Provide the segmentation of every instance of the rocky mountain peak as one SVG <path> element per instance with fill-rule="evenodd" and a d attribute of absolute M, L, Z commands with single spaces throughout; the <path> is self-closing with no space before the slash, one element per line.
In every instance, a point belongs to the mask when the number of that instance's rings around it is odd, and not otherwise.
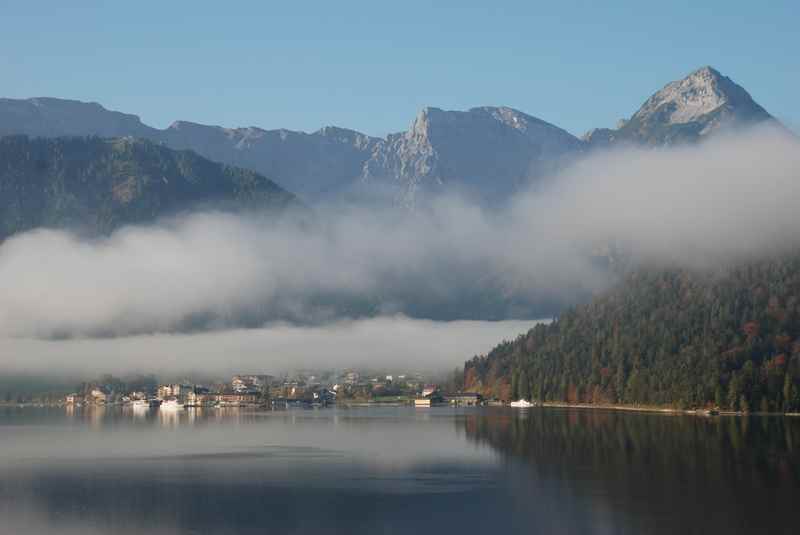
<path fill-rule="evenodd" d="M 717 131 L 774 120 L 743 88 L 709 65 L 694 71 L 684 78 L 669 83 L 646 100 L 639 110 L 628 120 L 622 123 L 615 129 L 598 129 L 589 133 L 583 138 L 593 147 L 601 147 L 613 143 L 631 143 L 657 146 L 696 142 Z"/>
<path fill-rule="evenodd" d="M 743 89 L 711 67 L 707 66 L 693 72 L 683 79 L 669 83 L 662 89 L 649 98 L 634 117 L 646 115 L 663 111 L 663 120 L 670 124 L 681 124 L 691 122 L 715 110 L 726 103 L 735 100 L 741 100 L 741 93 L 747 94 Z"/>
<path fill-rule="evenodd" d="M 508 107 L 487 107 L 472 108 L 466 111 L 451 111 L 430 107 L 420 110 L 407 132 L 390 136 L 378 146 L 370 159 L 365 165 L 362 180 L 368 183 L 382 183 L 397 190 L 397 198 L 404 204 L 414 204 L 414 198 L 422 192 L 450 187 L 490 200 L 506 198 L 523 187 L 531 180 L 551 172 L 567 159 L 582 151 L 585 144 L 567 132 L 551 124 Z"/>
<path fill-rule="evenodd" d="M 447 122 L 447 112 L 439 108 L 433 107 L 424 107 L 418 113 L 414 119 L 409 129 L 406 133 L 409 138 L 427 139 L 432 128 L 443 126 L 443 123 Z"/>

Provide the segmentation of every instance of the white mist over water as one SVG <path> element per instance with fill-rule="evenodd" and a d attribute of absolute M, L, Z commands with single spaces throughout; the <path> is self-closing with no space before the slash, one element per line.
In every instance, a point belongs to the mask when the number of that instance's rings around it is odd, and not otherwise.
<path fill-rule="evenodd" d="M 188 334 L 158 334 L 99 339 L 43 340 L 15 338 L 0 339 L 0 354 L 6 356 L 0 369 L 7 372 L 78 373 L 92 378 L 99 373 L 155 372 L 162 373 L 277 373 L 297 369 L 328 369 L 340 367 L 356 367 L 373 368 L 398 366 L 407 371 L 439 372 L 459 366 L 473 355 L 486 352 L 503 339 L 512 339 L 537 323 L 533 321 L 478 322 L 472 321 L 438 322 L 394 316 L 351 321 L 340 321 L 313 327 L 282 324 L 256 329 L 241 329 Z"/>

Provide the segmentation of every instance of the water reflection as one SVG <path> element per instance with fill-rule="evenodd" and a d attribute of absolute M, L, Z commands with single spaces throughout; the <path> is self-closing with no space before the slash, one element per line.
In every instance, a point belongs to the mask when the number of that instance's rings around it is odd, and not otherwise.
<path fill-rule="evenodd" d="M 0 533 L 150 533 L 406 533 L 420 530 L 555 534 L 726 533 L 793 533 L 793 513 L 800 485 L 797 445 L 800 437 L 800 420 L 777 418 L 702 418 L 590 411 L 433 408 L 425 410 L 403 408 L 272 411 L 233 408 L 166 411 L 83 407 L 72 411 L 0 409 Z"/>
<path fill-rule="evenodd" d="M 541 494 L 543 482 L 553 482 L 563 490 L 562 499 L 569 501 L 591 500 L 611 511 L 623 509 L 629 515 L 627 528 L 632 529 L 630 518 L 634 518 L 641 533 L 741 533 L 754 532 L 791 533 L 795 524 L 788 511 L 793 511 L 800 494 L 800 420 L 781 417 L 716 417 L 712 418 L 562 409 L 539 409 L 523 412 L 494 411 L 471 414 L 457 422 L 469 441 L 491 446 L 518 470 L 523 469 L 526 492 Z"/>
<path fill-rule="evenodd" d="M 0 532 L 33 525 L 39 533 L 86 532 L 261 533 L 268 529 L 278 533 L 407 533 L 423 521 L 439 529 L 467 524 L 489 528 L 488 521 L 475 509 L 460 515 L 456 513 L 465 501 L 492 503 L 493 454 L 465 443 L 452 426 L 452 420 L 437 421 L 425 415 L 389 410 L 268 412 L 235 408 L 162 412 L 157 409 L 143 412 L 111 407 L 103 411 L 81 410 L 63 414 L 31 412 L 0 416 Z"/>

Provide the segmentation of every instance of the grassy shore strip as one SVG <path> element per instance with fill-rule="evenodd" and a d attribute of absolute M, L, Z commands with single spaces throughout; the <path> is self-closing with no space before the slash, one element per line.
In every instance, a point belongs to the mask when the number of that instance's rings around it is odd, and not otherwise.
<path fill-rule="evenodd" d="M 573 404 L 562 402 L 544 402 L 539 404 L 544 407 L 555 408 L 572 408 L 583 409 L 610 410 L 640 412 L 652 412 L 674 414 L 694 413 L 694 410 L 690 411 L 666 407 L 640 406 L 605 404 Z"/>
<path fill-rule="evenodd" d="M 688 414 L 690 415 L 703 414 L 704 409 L 697 410 L 693 409 L 680 409 L 668 407 L 648 406 L 617 405 L 613 404 L 573 404 L 561 402 L 542 402 L 540 406 L 551 408 L 567 408 L 622 411 L 637 412 L 644 412 L 668 414 Z M 800 416 L 800 413 L 794 412 L 790 413 L 776 412 L 751 412 L 747 413 L 732 411 L 719 411 L 719 415 L 734 416 L 791 416 L 795 417 Z"/>

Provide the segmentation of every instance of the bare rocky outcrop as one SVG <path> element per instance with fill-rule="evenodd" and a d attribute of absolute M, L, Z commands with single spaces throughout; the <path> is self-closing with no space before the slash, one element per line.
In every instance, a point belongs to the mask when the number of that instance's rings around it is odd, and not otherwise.
<path fill-rule="evenodd" d="M 617 129 L 596 129 L 587 133 L 584 138 L 592 148 L 598 147 L 603 148 L 615 143 L 639 144 L 658 146 L 694 143 L 715 133 L 763 122 L 777 122 L 764 108 L 757 104 L 746 90 L 711 67 L 706 66 L 693 72 L 683 79 L 669 83 L 650 97 L 630 119 L 621 123 Z"/>
<path fill-rule="evenodd" d="M 549 123 L 507 107 L 481 107 L 463 111 L 446 111 L 436 108 L 425 108 L 418 115 L 407 132 L 391 135 L 377 147 L 372 157 L 365 165 L 362 180 L 368 183 L 372 182 L 383 183 L 394 187 L 400 203 L 413 205 L 418 195 L 423 191 L 457 190 L 485 201 L 501 200 L 512 194 L 531 180 L 553 171 L 582 151 L 585 144 L 567 132 Z"/>

